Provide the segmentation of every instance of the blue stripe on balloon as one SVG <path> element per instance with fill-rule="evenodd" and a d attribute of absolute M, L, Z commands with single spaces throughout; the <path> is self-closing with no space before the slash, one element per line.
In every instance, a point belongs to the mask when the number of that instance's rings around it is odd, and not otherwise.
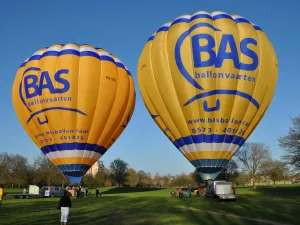
<path fill-rule="evenodd" d="M 250 95 L 246 93 L 240 91 L 234 90 L 212 90 L 214 91 L 210 91 L 203 93 L 199 94 L 193 97 L 184 104 L 184 106 L 188 105 L 197 100 L 198 99 L 204 98 L 210 96 L 216 95 L 219 94 L 236 95 L 240 96 L 241 97 L 245 98 L 251 102 L 256 108 L 259 108 L 260 106 L 258 102 Z"/>
<path fill-rule="evenodd" d="M 208 23 L 202 22 L 203 23 L 199 23 L 194 25 L 187 31 L 185 31 L 189 33 L 188 34 L 194 30 L 195 29 L 201 27 L 208 27 L 214 30 L 215 31 L 221 31 L 217 28 L 216 28 L 212 25 Z M 177 23 L 183 22 L 188 23 L 189 23 L 190 20 L 186 18 L 182 18 L 175 20 L 171 25 L 171 26 Z M 160 32 L 168 31 L 170 27 L 161 27 L 157 32 L 156 34 Z M 147 42 L 153 40 L 155 35 L 152 35 L 148 40 Z"/>
<path fill-rule="evenodd" d="M 174 24 L 181 23 L 189 23 L 190 21 L 190 19 L 186 18 L 179 18 L 175 20 L 174 20 L 171 25 L 172 27 Z"/>
<path fill-rule="evenodd" d="M 130 72 L 131 71 L 126 70 L 129 76 L 132 76 Z"/>
<path fill-rule="evenodd" d="M 171 26 L 162 26 L 164 27 L 160 27 L 158 31 L 157 32 L 157 33 L 163 31 L 168 31 L 170 27 Z"/>
<path fill-rule="evenodd" d="M 233 20 L 233 19 L 230 15 L 226 14 L 218 14 L 220 15 L 216 15 L 212 17 L 214 19 L 212 20 L 224 19 L 228 19 Z"/>
<path fill-rule="evenodd" d="M 256 25 L 251 24 L 247 19 L 242 18 L 238 18 L 233 20 L 237 23 L 247 23 L 252 25 L 255 30 L 261 30 L 262 32 L 262 29 Z"/>
<path fill-rule="evenodd" d="M 249 21 L 243 18 L 238 18 L 233 20 L 237 23 L 247 23 L 251 24 Z"/>
<path fill-rule="evenodd" d="M 151 115 L 152 119 L 154 119 L 158 117 L 160 115 Z"/>
<path fill-rule="evenodd" d="M 74 171 L 78 171 L 82 173 L 84 171 L 88 170 L 91 166 L 84 164 L 64 164 L 56 166 L 63 172 L 65 172 L 70 171 L 68 172 Z"/>
<path fill-rule="evenodd" d="M 256 25 L 253 25 L 253 26 L 255 30 L 259 30 L 262 31 L 262 29 Z"/>
<path fill-rule="evenodd" d="M 150 41 L 153 40 L 155 35 L 153 35 L 146 41 Z"/>
<path fill-rule="evenodd" d="M 40 58 L 36 60 L 38 60 L 44 57 L 49 56 L 59 56 L 59 52 L 57 51 L 55 51 L 51 50 L 53 51 L 48 51 L 43 53 L 40 57 Z M 30 57 L 29 61 L 31 59 Z"/>
<path fill-rule="evenodd" d="M 178 148 L 185 146 L 185 145 L 203 143 L 232 143 L 241 146 L 245 141 L 245 139 L 241 137 L 233 135 L 228 135 L 208 134 L 200 134 L 198 135 L 193 135 L 180 138 L 174 141 L 173 144 Z"/>
<path fill-rule="evenodd" d="M 126 70 L 125 66 L 121 63 L 117 62 L 116 63 L 117 67 L 118 67 L 122 68 Z"/>
<path fill-rule="evenodd" d="M 197 14 L 193 16 L 190 19 L 186 18 L 180 18 L 176 19 L 172 22 L 171 26 L 167 28 L 166 27 L 162 27 L 156 32 L 168 31 L 172 25 L 179 23 L 189 23 L 194 20 L 201 18 L 207 18 L 213 20 L 226 19 L 224 18 L 229 19 L 234 21 L 237 23 L 245 22 L 251 24 L 249 21 L 243 18 L 241 18 L 233 19 L 230 15 L 226 14 L 221 14 L 213 16 L 205 14 Z M 261 30 L 258 26 L 254 25 L 252 26 L 257 30 Z M 150 41 L 154 39 L 154 35 L 153 35 L 146 41 Z"/>
<path fill-rule="evenodd" d="M 191 160 L 191 162 L 196 168 L 207 167 L 222 167 L 222 166 L 227 164 L 229 160 L 228 159 L 224 159 L 220 158 L 221 159 L 203 159 Z M 199 165 L 197 166 L 194 165 Z M 199 166 L 200 165 L 202 166 Z M 201 169 L 200 170 L 201 172 Z"/>
<path fill-rule="evenodd" d="M 81 181 L 84 175 L 88 170 L 91 166 L 84 164 L 62 164 L 64 165 L 59 165 L 57 166 L 62 172 L 69 181 L 70 182 L 73 184 L 75 183 L 79 184 Z"/>
<path fill-rule="evenodd" d="M 192 16 L 190 20 L 191 21 L 202 18 L 207 18 L 212 20 L 212 16 L 205 14 L 195 14 L 197 15 Z"/>
<path fill-rule="evenodd" d="M 57 144 L 47 145 L 41 148 L 41 151 L 45 154 L 47 154 L 51 152 L 69 150 L 78 150 L 92 151 L 102 154 L 100 155 L 106 154 L 104 153 L 108 150 L 105 147 L 97 145 L 98 144 L 82 143 L 74 142 L 72 143 L 67 143 Z"/>
<path fill-rule="evenodd" d="M 114 59 L 113 58 L 109 56 L 104 56 L 106 55 L 102 56 L 99 56 L 98 54 L 98 59 L 106 61 L 111 61 L 109 62 L 115 63 Z M 97 59 L 96 55 L 95 56 Z"/>
<path fill-rule="evenodd" d="M 127 74 L 131 76 L 130 72 L 126 70 L 124 65 L 121 63 L 116 63 L 114 59 L 112 57 L 103 55 L 100 56 L 98 53 L 90 51 L 82 51 L 82 52 L 72 49 L 65 49 L 67 50 L 58 51 L 54 51 L 54 50 L 45 52 L 41 55 L 36 55 L 32 56 L 28 59 L 29 60 L 25 62 L 19 67 L 24 67 L 27 63 L 33 60 L 39 60 L 45 57 L 50 56 L 54 56 L 58 57 L 64 55 L 73 55 L 83 57 L 87 56 L 96 58 L 100 60 L 108 61 L 113 63 L 117 65 L 116 66 L 124 69 L 129 73 Z"/>

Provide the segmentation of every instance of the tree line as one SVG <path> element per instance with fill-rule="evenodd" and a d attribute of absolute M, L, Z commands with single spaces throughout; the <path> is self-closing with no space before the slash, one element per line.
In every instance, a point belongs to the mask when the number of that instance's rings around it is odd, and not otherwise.
<path fill-rule="evenodd" d="M 228 164 L 222 171 L 218 179 L 225 179 L 240 184 L 250 184 L 254 186 L 262 180 L 267 180 L 273 182 L 285 180 L 290 180 L 299 175 L 300 167 L 300 116 L 292 119 L 292 125 L 289 129 L 288 134 L 282 137 L 278 138 L 279 146 L 283 149 L 284 153 L 281 160 L 273 160 L 270 148 L 263 143 L 245 143 L 238 151 Z M 153 175 L 142 170 L 137 171 L 130 167 L 128 163 L 118 158 L 111 162 L 108 168 L 104 166 L 102 161 L 98 162 L 101 166 L 95 176 L 87 175 L 83 178 L 82 185 L 91 188 L 107 186 L 153 187 L 183 187 L 188 185 L 195 186 L 202 182 L 197 170 L 187 174 L 173 175 L 161 175 L 157 173 Z M 39 186 L 54 185 L 59 185 L 66 186 L 68 182 L 59 170 L 43 155 L 36 157 L 31 165 L 27 158 L 18 154 L 0 153 L 0 183 L 8 187 L 26 187 L 30 184 L 34 184 Z"/>

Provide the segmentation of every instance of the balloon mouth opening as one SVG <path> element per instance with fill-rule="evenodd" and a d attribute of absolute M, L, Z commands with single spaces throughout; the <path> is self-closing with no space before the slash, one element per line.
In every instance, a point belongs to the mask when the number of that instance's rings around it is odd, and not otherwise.
<path fill-rule="evenodd" d="M 80 185 L 81 182 L 86 171 L 73 171 L 65 170 L 61 170 L 64 175 L 68 181 L 69 181 L 70 185 Z"/>
<path fill-rule="evenodd" d="M 65 176 L 72 186 L 73 185 L 79 185 L 81 183 L 83 176 L 73 176 L 65 175 Z"/>
<path fill-rule="evenodd" d="M 197 171 L 203 181 L 211 180 L 215 180 L 220 174 L 223 168 L 221 167 L 200 167 L 196 169 L 198 170 Z"/>

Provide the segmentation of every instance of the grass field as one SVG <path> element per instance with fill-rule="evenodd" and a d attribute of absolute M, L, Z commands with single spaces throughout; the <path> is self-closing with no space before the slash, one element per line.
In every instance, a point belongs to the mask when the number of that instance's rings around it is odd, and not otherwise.
<path fill-rule="evenodd" d="M 239 199 L 235 202 L 220 202 L 215 199 L 203 197 L 186 199 L 170 198 L 169 193 L 172 189 L 153 189 L 131 188 L 100 188 L 104 195 L 100 198 L 90 197 L 85 197 L 82 199 L 72 199 L 73 206 L 70 212 L 68 224 L 84 224 L 121 225 L 125 224 L 132 225 L 142 224 L 149 225 L 171 224 L 186 225 L 200 224 L 209 225 L 246 225 L 251 224 L 255 225 L 264 224 L 300 224 L 300 186 L 288 185 L 284 186 L 274 186 L 251 188 L 237 188 L 237 192 Z M 0 212 L 0 225 L 28 225 L 44 224 L 46 225 L 59 224 L 60 212 L 55 208 L 59 198 L 25 199 L 15 199 L 11 197 L 5 197 Z M 254 220 L 260 219 L 269 220 L 262 222 Z M 4 189 L 8 193 L 12 191 L 8 189 Z M 21 193 L 21 189 L 16 191 Z"/>

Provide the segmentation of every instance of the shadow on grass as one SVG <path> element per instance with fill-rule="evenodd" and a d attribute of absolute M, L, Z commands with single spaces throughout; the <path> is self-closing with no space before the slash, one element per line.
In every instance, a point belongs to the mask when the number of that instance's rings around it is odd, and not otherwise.
<path fill-rule="evenodd" d="M 145 192 L 154 191 L 163 190 L 163 188 L 147 188 L 131 187 L 115 187 L 117 188 L 113 188 L 102 192 L 104 194 L 111 194 L 128 193 L 141 192 Z"/>
<path fill-rule="evenodd" d="M 295 198 L 295 197 L 299 199 L 299 196 L 292 195 L 298 192 L 294 188 L 292 194 L 282 194 L 289 191 L 289 188 L 277 192 L 273 192 L 271 188 L 258 188 L 254 190 L 258 192 L 255 196 L 246 194 L 240 195 L 238 199 L 234 202 L 230 202 L 224 201 L 221 202 L 215 199 L 211 199 L 209 200 L 205 198 L 201 200 L 202 204 L 199 208 L 199 204 L 193 202 L 189 205 L 192 207 L 197 208 L 204 210 L 209 210 L 218 212 L 226 214 L 233 214 L 238 216 L 269 220 L 276 222 L 279 224 L 298 224 L 300 216 L 300 201 Z M 294 196 L 294 198 L 290 197 Z"/>
<path fill-rule="evenodd" d="M 161 197 L 147 197 L 131 198 L 119 196 L 106 196 L 97 200 L 96 198 L 76 199 L 72 200 L 73 206 L 70 212 L 68 224 L 85 224 L 126 225 L 150 225 L 187 224 L 192 225 L 200 224 L 213 225 L 217 224 L 224 225 L 231 225 L 252 224 L 250 223 L 244 223 L 239 220 L 232 219 L 232 218 L 216 216 L 209 214 L 193 212 L 187 208 L 183 202 L 177 199 L 173 199 Z M 33 225 L 44 224 L 50 225 L 59 223 L 60 215 L 60 211 L 55 209 L 56 201 L 37 201 L 28 201 L 21 204 L 8 204 L 1 213 L 1 225 L 10 225 L 29 224 Z"/>
<path fill-rule="evenodd" d="M 254 190 L 259 193 L 261 194 L 259 195 L 267 196 L 285 198 L 293 198 L 298 197 L 299 199 L 300 193 L 300 186 L 278 186 L 280 187 L 272 186 L 268 186 L 264 187 L 259 187 Z"/>
<path fill-rule="evenodd" d="M 184 224 L 194 225 L 198 224 L 213 225 L 245 225 L 254 224 L 259 225 L 260 223 L 242 220 L 226 216 L 227 213 L 254 218 L 261 218 L 278 222 L 284 222 L 296 225 L 300 217 L 299 204 L 274 200 L 270 197 L 264 197 L 260 196 L 248 198 L 245 196 L 235 202 L 220 202 L 214 199 L 204 197 L 181 200 L 177 198 L 173 198 L 158 196 L 144 196 L 130 197 L 122 195 L 104 195 L 100 198 L 92 198 L 76 199 L 72 198 L 72 210 L 71 208 L 68 224 L 82 224 L 87 225 L 91 224 L 120 225 L 171 225 L 176 224 L 180 225 Z M 59 223 L 60 215 L 60 211 L 55 209 L 58 199 L 36 199 L 32 200 L 10 200 L 4 203 L 4 207 L 0 209 L 1 218 L 0 225 L 17 225 L 30 224 L 34 225 L 43 224 L 52 225 Z M 215 211 L 225 214 L 223 216 L 189 210 L 191 207 L 203 210 L 208 210 Z M 142 188 L 115 188 L 118 189 L 127 189 L 127 192 L 117 192 L 120 193 L 128 193 L 128 189 L 137 192 L 136 189 L 143 190 Z"/>

